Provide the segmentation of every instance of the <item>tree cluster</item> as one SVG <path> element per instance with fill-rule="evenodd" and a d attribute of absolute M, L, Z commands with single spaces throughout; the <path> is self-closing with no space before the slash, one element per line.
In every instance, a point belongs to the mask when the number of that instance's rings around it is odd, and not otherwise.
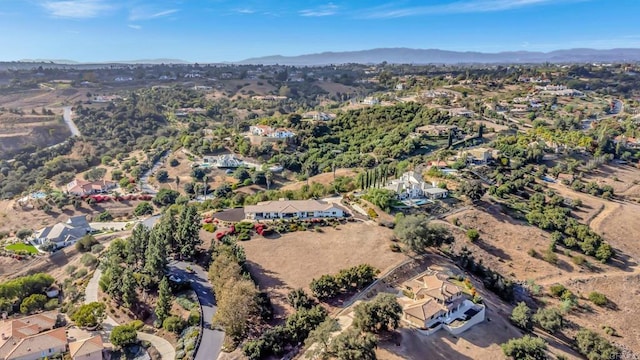
<path fill-rule="evenodd" d="M 321 300 L 328 300 L 344 292 L 348 292 L 361 290 L 375 280 L 376 276 L 379 272 L 379 270 L 367 264 L 362 264 L 346 269 L 342 269 L 335 275 L 326 274 L 317 279 L 313 279 L 310 284 L 310 288 L 315 297 Z"/>

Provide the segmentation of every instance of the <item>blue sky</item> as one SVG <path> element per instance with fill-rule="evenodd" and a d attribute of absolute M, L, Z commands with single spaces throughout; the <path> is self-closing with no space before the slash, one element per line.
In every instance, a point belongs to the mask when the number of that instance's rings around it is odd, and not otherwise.
<path fill-rule="evenodd" d="M 289 0 L 0 0 L 0 60 L 39 59 L 67 59 L 86 62 L 101 61 L 170 58 L 198 62 L 235 61 L 251 57 L 280 54 L 293 55 L 329 51 L 359 50 L 383 47 L 435 48 L 448 50 L 493 52 L 519 50 L 542 51 L 581 47 L 601 48 L 640 47 L 640 30 L 637 26 L 637 15 L 640 11 L 640 0 L 335 0 L 330 2 L 314 0 L 301 1 Z"/>

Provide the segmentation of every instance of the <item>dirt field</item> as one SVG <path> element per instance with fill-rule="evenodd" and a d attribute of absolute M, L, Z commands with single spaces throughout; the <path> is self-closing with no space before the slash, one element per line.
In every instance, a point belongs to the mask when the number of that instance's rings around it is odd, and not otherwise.
<path fill-rule="evenodd" d="M 624 194 L 640 181 L 640 169 L 631 166 L 609 165 L 602 165 L 597 169 L 586 174 L 585 175 L 585 181 L 595 181 L 602 186 L 603 185 L 609 185 L 613 187 L 616 194 Z"/>
<path fill-rule="evenodd" d="M 367 263 L 379 269 L 383 272 L 406 259 L 405 255 L 392 252 L 389 248 L 389 240 L 393 232 L 386 228 L 364 223 L 349 223 L 336 229 L 324 228 L 322 233 L 306 231 L 286 234 L 277 239 L 255 238 L 249 241 L 241 243 L 245 250 L 250 271 L 256 278 L 261 289 L 266 289 L 270 294 L 279 315 L 284 313 L 286 306 L 286 295 L 289 290 L 300 287 L 307 289 L 311 280 L 324 274 L 335 273 L 341 269 L 360 264 Z"/>
<path fill-rule="evenodd" d="M 285 185 L 280 189 L 285 190 L 296 190 L 300 189 L 304 185 L 314 183 L 320 183 L 325 185 L 329 184 L 333 181 L 334 177 L 332 172 L 330 173 L 324 173 L 316 175 L 310 178 L 308 182 L 306 181 L 300 181 Z M 335 177 L 342 176 L 351 177 L 355 177 L 357 173 L 354 169 L 336 169 Z"/>

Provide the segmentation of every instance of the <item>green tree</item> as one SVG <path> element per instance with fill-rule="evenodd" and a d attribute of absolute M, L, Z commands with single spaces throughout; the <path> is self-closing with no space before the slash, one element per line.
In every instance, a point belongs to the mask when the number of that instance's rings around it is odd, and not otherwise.
<path fill-rule="evenodd" d="M 152 277 L 154 279 L 155 283 L 162 278 L 167 266 L 167 253 L 168 247 L 166 241 L 166 237 L 161 234 L 162 230 L 162 226 L 156 226 L 151 232 L 149 236 L 149 241 L 145 251 L 145 262 L 144 269 L 145 273 Z"/>
<path fill-rule="evenodd" d="M 510 319 L 515 325 L 521 328 L 526 330 L 530 330 L 532 326 L 532 317 L 530 308 L 526 304 L 525 302 L 519 302 L 512 312 Z"/>
<path fill-rule="evenodd" d="M 549 359 L 546 352 L 547 348 L 547 344 L 543 339 L 526 335 L 521 338 L 513 339 L 501 345 L 503 352 L 506 356 L 516 360 L 542 360 Z"/>
<path fill-rule="evenodd" d="M 444 243 L 448 243 L 452 241 L 452 237 L 448 230 L 441 226 L 431 225 L 428 220 L 424 215 L 409 215 L 399 219 L 394 230 L 396 237 L 412 250 L 419 253 L 425 251 L 427 247 L 435 246 L 439 246 Z"/>
<path fill-rule="evenodd" d="M 290 335 L 291 339 L 294 343 L 303 342 L 308 337 L 309 333 L 325 320 L 327 317 L 327 312 L 321 305 L 317 305 L 308 309 L 304 308 L 300 309 L 288 317 L 286 323 L 286 328 Z"/>
<path fill-rule="evenodd" d="M 159 170 L 156 174 L 155 176 L 157 181 L 161 183 L 163 183 L 167 181 L 169 177 L 169 175 L 167 171 L 165 170 Z"/>
<path fill-rule="evenodd" d="M 97 302 L 92 302 L 87 304 L 82 305 L 70 314 L 70 318 L 77 326 L 84 327 L 91 327 L 95 326 L 99 324 L 104 320 L 105 316 L 105 304 Z"/>
<path fill-rule="evenodd" d="M 159 206 L 163 206 L 170 205 L 174 204 L 180 193 L 174 190 L 166 189 L 161 189 L 156 195 L 153 200 L 154 203 Z"/>
<path fill-rule="evenodd" d="M 368 333 L 362 333 L 355 329 L 351 328 L 341 333 L 332 340 L 330 344 L 330 354 L 340 360 L 376 360 L 375 348 L 377 347 L 377 339 L 375 335 Z"/>
<path fill-rule="evenodd" d="M 608 302 L 608 301 L 607 297 L 603 294 L 596 291 L 592 291 L 594 292 L 589 293 L 588 297 L 590 301 L 596 305 L 601 306 L 605 306 Z"/>
<path fill-rule="evenodd" d="M 335 296 L 339 293 L 341 287 L 335 277 L 331 275 L 323 275 L 317 279 L 313 279 L 310 284 L 310 288 L 312 292 L 318 299 L 323 300 L 331 298 Z"/>
<path fill-rule="evenodd" d="M 225 335 L 236 341 L 242 339 L 245 335 L 249 328 L 250 319 L 259 312 L 256 301 L 258 292 L 253 283 L 249 280 L 239 280 L 231 283 L 224 287 L 222 292 L 216 291 L 218 303 L 218 308 L 212 322 L 222 327 L 225 331 Z"/>
<path fill-rule="evenodd" d="M 170 314 L 172 303 L 172 295 L 168 280 L 165 276 L 160 283 L 159 287 L 158 300 L 156 305 L 155 312 L 158 322 L 162 324 L 165 320 Z"/>
<path fill-rule="evenodd" d="M 467 181 L 462 183 L 459 189 L 459 191 L 473 202 L 480 200 L 486 191 L 481 182 L 476 180 L 472 181 Z"/>
<path fill-rule="evenodd" d="M 379 293 L 373 300 L 356 305 L 355 309 L 354 326 L 361 330 L 375 333 L 394 330 L 398 327 L 402 312 L 402 308 L 394 295 L 386 293 Z"/>
<path fill-rule="evenodd" d="M 194 205 L 185 205 L 181 211 L 176 233 L 176 241 L 179 248 L 179 253 L 182 258 L 187 259 L 192 259 L 196 254 L 197 250 L 197 246 L 201 244 L 202 242 L 199 234 L 201 225 L 200 224 L 201 219 L 197 212 L 197 207 Z"/>
<path fill-rule="evenodd" d="M 138 339 L 136 329 L 131 325 L 121 325 L 113 328 L 110 337 L 110 342 L 117 347 L 125 347 L 136 343 Z"/>
<path fill-rule="evenodd" d="M 33 294 L 23 299 L 20 305 L 20 312 L 24 314 L 30 314 L 37 310 L 42 310 L 47 301 L 47 296 L 42 294 Z"/>
<path fill-rule="evenodd" d="M 332 333 L 341 329 L 338 323 L 335 319 L 329 318 L 316 327 L 309 335 L 305 341 L 305 345 L 308 349 L 315 343 L 315 348 L 307 350 L 306 358 L 314 359 L 327 360 L 331 357 L 331 352 L 330 345 L 332 338 Z"/>
<path fill-rule="evenodd" d="M 134 210 L 134 215 L 139 216 L 149 215 L 153 213 L 153 206 L 148 202 L 144 201 L 140 203 L 139 203 Z"/>
<path fill-rule="evenodd" d="M 533 316 L 533 321 L 539 326 L 546 331 L 552 334 L 562 329 L 563 325 L 563 318 L 560 310 L 556 308 L 540 308 Z"/>
<path fill-rule="evenodd" d="M 127 308 L 131 308 L 137 304 L 137 294 L 136 289 L 137 285 L 136 280 L 131 269 L 127 268 L 123 271 L 122 283 L 122 299 L 123 303 Z"/>
<path fill-rule="evenodd" d="M 466 234 L 470 241 L 474 242 L 478 240 L 480 237 L 478 230 L 474 229 L 468 229 L 466 233 Z"/>
<path fill-rule="evenodd" d="M 301 287 L 290 291 L 287 295 L 288 302 L 293 308 L 297 310 L 302 309 L 306 309 L 311 308 L 314 304 L 314 302 Z"/>
<path fill-rule="evenodd" d="M 579 352 L 591 360 L 610 359 L 618 359 L 620 355 L 620 350 L 598 334 L 586 328 L 582 328 L 578 332 L 575 339 Z"/>

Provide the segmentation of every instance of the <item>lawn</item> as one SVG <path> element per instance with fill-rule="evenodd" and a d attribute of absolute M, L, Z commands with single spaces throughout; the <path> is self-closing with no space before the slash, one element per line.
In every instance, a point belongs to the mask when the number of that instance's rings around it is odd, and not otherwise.
<path fill-rule="evenodd" d="M 32 254 L 37 254 L 38 250 L 32 245 L 28 245 L 23 243 L 18 243 L 6 246 L 7 250 L 16 252 L 19 251 L 26 251 Z"/>

